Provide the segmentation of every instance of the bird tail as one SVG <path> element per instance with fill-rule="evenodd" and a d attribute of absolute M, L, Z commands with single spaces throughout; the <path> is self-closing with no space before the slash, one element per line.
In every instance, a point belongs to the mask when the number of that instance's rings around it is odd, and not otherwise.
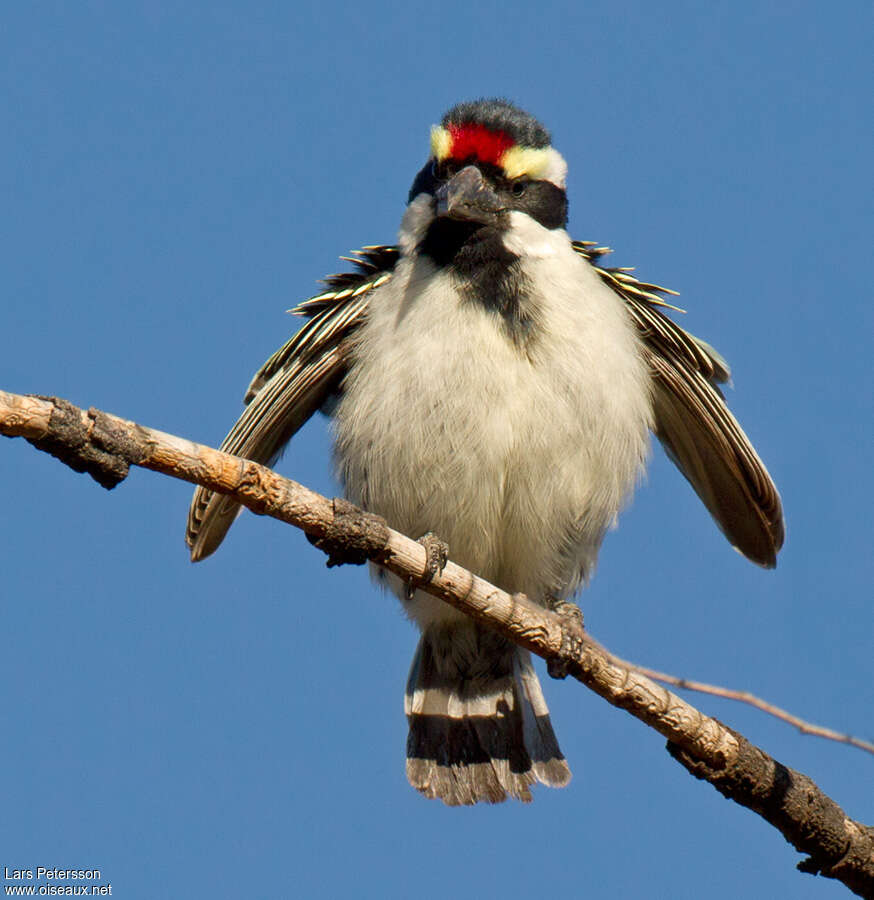
<path fill-rule="evenodd" d="M 528 652 L 472 622 L 446 626 L 432 626 L 423 633 L 412 664 L 406 691 L 405 709 L 409 724 L 406 771 L 411 785 L 429 798 L 439 798 L 450 806 L 503 802 L 508 796 L 527 802 L 531 800 L 530 786 L 537 782 L 553 787 L 564 787 L 572 777 L 552 728 L 543 694 Z"/>

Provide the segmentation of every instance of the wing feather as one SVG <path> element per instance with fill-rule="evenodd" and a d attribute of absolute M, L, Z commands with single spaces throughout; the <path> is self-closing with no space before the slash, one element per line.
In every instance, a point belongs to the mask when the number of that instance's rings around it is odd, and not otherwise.
<path fill-rule="evenodd" d="M 726 407 L 720 392 L 697 372 L 647 347 L 648 358 L 653 373 L 656 434 L 669 456 L 691 484 L 729 541 L 750 560 L 768 568 L 776 566 L 776 555 L 783 543 L 784 529 L 780 497 L 770 475 L 736 420 Z"/>
<path fill-rule="evenodd" d="M 346 371 L 351 336 L 366 315 L 370 291 L 389 279 L 398 254 L 392 247 L 367 247 L 356 262 L 359 271 L 330 277 L 327 281 L 331 289 L 303 303 L 291 311 L 312 317 L 291 339 L 272 355 L 252 379 L 245 397 L 246 408 L 220 446 L 221 451 L 272 466 L 286 444 L 305 422 L 339 390 Z M 186 536 L 193 562 L 205 558 L 217 549 L 240 510 L 239 503 L 199 486 L 194 493 L 189 512 Z"/>
<path fill-rule="evenodd" d="M 641 334 L 652 374 L 656 434 L 668 454 L 692 486 L 730 542 L 749 559 L 769 569 L 776 565 L 776 556 L 784 540 L 783 514 L 779 493 L 766 468 L 727 405 L 718 385 L 730 381 L 730 370 L 724 359 L 709 345 L 685 331 L 657 308 L 665 305 L 657 295 L 665 289 L 638 281 L 624 269 L 605 269 L 595 262 L 606 250 L 574 242 L 574 248 L 592 262 L 602 279 L 624 299 L 627 309 Z"/>

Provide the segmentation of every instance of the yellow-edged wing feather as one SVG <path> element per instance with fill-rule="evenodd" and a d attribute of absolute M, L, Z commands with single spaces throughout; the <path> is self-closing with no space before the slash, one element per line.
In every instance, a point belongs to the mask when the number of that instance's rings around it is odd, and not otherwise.
<path fill-rule="evenodd" d="M 672 293 L 655 285 L 639 282 L 627 269 L 596 268 L 600 275 L 622 298 L 643 339 L 652 376 L 656 434 L 671 459 L 683 473 L 731 544 L 751 561 L 768 568 L 776 566 L 776 556 L 784 541 L 783 513 L 779 494 L 766 468 L 726 404 L 719 385 L 731 379 L 727 362 L 710 346 L 682 329 L 658 308 L 666 305 L 657 294 Z M 607 250 L 576 242 L 573 248 L 593 262 Z"/>
<path fill-rule="evenodd" d="M 273 464 L 286 444 L 306 421 L 338 390 L 346 368 L 350 336 L 365 315 L 371 290 L 388 278 L 397 258 L 395 248 L 366 248 L 356 262 L 358 272 L 333 276 L 326 280 L 329 290 L 300 305 L 292 311 L 312 318 L 265 363 L 253 378 L 245 396 L 246 408 L 220 446 L 222 451 L 267 465 Z M 239 503 L 199 486 L 195 491 L 189 511 L 186 535 L 193 562 L 202 560 L 217 549 L 240 510 Z"/>

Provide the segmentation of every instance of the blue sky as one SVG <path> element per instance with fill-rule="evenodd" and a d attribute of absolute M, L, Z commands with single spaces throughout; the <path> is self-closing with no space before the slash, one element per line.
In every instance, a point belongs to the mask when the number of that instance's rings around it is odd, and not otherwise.
<path fill-rule="evenodd" d="M 283 311 L 317 290 L 316 279 L 338 269 L 337 256 L 363 244 L 393 241 L 410 182 L 427 154 L 428 127 L 455 101 L 483 95 L 507 95 L 544 120 L 570 165 L 571 232 L 615 247 L 614 262 L 680 291 L 684 325 L 719 348 L 735 369 L 731 403 L 781 488 L 789 526 L 778 570 L 764 573 L 732 552 L 682 478 L 656 449 L 647 482 L 606 542 L 597 577 L 581 600 L 591 632 L 622 657 L 687 676 L 751 690 L 816 722 L 874 738 L 874 627 L 872 591 L 871 191 L 871 7 L 867 2 L 819 3 L 408 4 L 150 3 L 26 3 L 8 7 L 0 40 L 2 349 L 0 389 L 58 395 L 215 445 L 237 416 L 250 374 L 297 326 Z M 392 599 L 377 592 L 363 569 L 325 570 L 323 557 L 288 527 L 246 514 L 215 558 L 192 567 L 182 540 L 190 487 L 139 470 L 111 494 L 19 441 L 0 441 L 3 652 L 0 656 L 0 867 L 98 867 L 118 897 L 514 897 L 535 894 L 684 898 L 846 896 L 842 886 L 795 873 L 796 854 L 771 827 L 691 778 L 666 755 L 664 740 L 574 683 L 544 682 L 556 730 L 576 776 L 566 791 L 539 790 L 532 805 L 451 810 L 417 796 L 404 782 L 402 691 L 416 636 Z M 693 695 L 692 700 L 816 781 L 853 817 L 874 824 L 874 758 L 806 736 L 743 707 Z M 327 426 L 319 418 L 299 433 L 279 470 L 321 492 L 334 493 Z"/>

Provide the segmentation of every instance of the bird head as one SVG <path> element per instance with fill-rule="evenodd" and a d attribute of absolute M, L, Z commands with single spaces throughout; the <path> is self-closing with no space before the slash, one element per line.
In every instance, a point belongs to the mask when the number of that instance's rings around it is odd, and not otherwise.
<path fill-rule="evenodd" d="M 481 228 L 504 233 L 512 227 L 513 212 L 526 216 L 548 229 L 563 228 L 567 222 L 566 162 L 551 145 L 549 133 L 535 118 L 505 100 L 491 99 L 457 104 L 446 113 L 439 124 L 432 127 L 429 160 L 415 178 L 408 201 L 417 205 L 418 238 L 433 224 L 442 237 L 453 236 L 452 246 L 459 246 L 457 238 L 474 235 Z"/>

